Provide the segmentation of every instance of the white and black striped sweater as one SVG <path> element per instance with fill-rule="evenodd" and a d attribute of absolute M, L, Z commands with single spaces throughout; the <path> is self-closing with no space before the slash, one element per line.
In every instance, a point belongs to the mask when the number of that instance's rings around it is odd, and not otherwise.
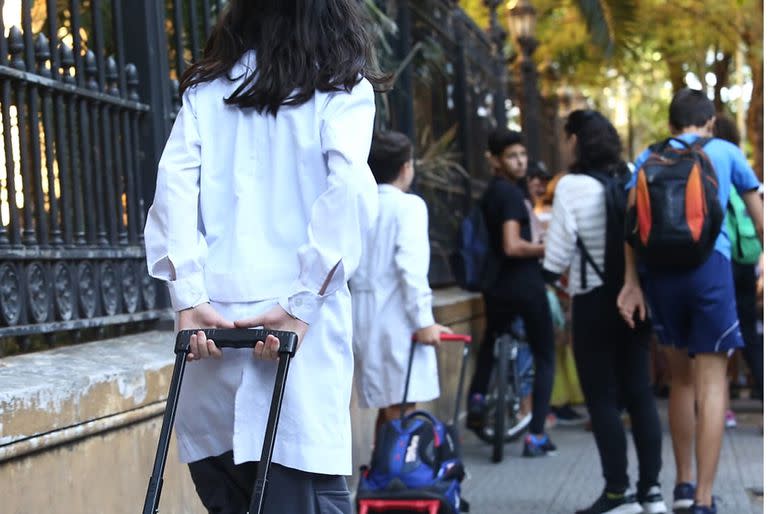
<path fill-rule="evenodd" d="M 601 183 L 594 178 L 581 174 L 568 174 L 559 181 L 556 187 L 551 221 L 546 234 L 544 268 L 548 271 L 560 274 L 570 268 L 568 290 L 572 296 L 586 293 L 602 285 L 602 281 L 590 266 L 586 266 L 586 288 L 582 288 L 581 265 L 582 256 L 576 245 L 577 235 L 581 239 L 600 269 L 604 269 L 606 218 L 604 189 Z"/>

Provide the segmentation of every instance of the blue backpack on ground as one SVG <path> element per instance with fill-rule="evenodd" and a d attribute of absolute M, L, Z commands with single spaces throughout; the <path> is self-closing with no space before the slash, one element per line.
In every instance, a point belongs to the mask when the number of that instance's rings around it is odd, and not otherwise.
<path fill-rule="evenodd" d="M 460 498 L 460 484 L 465 475 L 460 453 L 459 442 L 453 426 L 448 426 L 426 411 L 416 411 L 404 417 L 384 424 L 378 432 L 370 467 L 363 467 L 357 494 L 358 499 L 374 498 L 379 499 L 435 499 L 441 502 L 440 514 L 455 514 L 468 511 L 468 505 Z"/>
<path fill-rule="evenodd" d="M 471 336 L 442 334 L 441 340 L 463 341 L 462 361 L 452 424 L 446 424 L 427 411 L 417 411 L 405 416 L 405 411 L 415 350 L 417 342 L 412 343 L 409 357 L 400 418 L 385 423 L 379 428 L 370 465 L 362 467 L 357 493 L 358 508 L 366 504 L 386 502 L 413 507 L 416 502 L 429 501 L 440 505 L 439 514 L 456 514 L 469 511 L 469 504 L 460 497 L 460 484 L 465 475 L 457 429 L 461 396 L 464 389 L 464 378 L 470 350 Z"/>
<path fill-rule="evenodd" d="M 496 260 L 491 249 L 488 231 L 481 204 L 476 204 L 470 210 L 468 214 L 461 222 L 458 233 L 458 243 L 456 249 L 449 259 L 453 273 L 458 285 L 466 290 L 476 292 L 485 291 L 497 275 L 497 269 Z"/>

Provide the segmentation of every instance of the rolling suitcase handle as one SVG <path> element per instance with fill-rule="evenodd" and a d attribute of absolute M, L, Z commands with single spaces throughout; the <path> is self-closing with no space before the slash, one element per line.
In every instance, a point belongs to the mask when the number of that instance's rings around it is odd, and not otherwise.
<path fill-rule="evenodd" d="M 257 341 L 264 341 L 269 334 L 279 338 L 279 362 L 261 458 L 259 465 L 251 503 L 250 514 L 260 514 L 267 482 L 267 475 L 273 452 L 277 427 L 290 361 L 295 354 L 298 343 L 298 336 L 291 332 L 260 329 L 204 329 L 206 337 L 215 341 L 219 348 L 253 348 Z M 157 514 L 163 482 L 163 477 L 175 414 L 186 364 L 186 358 L 189 352 L 189 340 L 198 330 L 182 330 L 177 334 L 175 346 L 176 359 L 173 372 L 157 450 L 142 514 Z"/>
<path fill-rule="evenodd" d="M 469 350 L 472 339 L 472 335 L 456 334 L 441 334 L 441 342 L 459 342 L 463 343 L 462 365 L 460 371 L 460 376 L 457 394 L 455 403 L 454 414 L 452 422 L 453 426 L 458 426 L 458 420 L 461 401 L 461 395 L 464 387 L 466 368 L 469 354 Z M 407 370 L 405 387 L 401 409 L 401 420 L 405 415 L 405 404 L 406 406 L 415 349 L 418 342 L 414 335 L 411 346 Z"/>

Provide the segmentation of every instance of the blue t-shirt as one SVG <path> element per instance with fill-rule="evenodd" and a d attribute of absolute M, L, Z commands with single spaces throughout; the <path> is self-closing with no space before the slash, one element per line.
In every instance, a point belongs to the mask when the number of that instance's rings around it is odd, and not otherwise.
<path fill-rule="evenodd" d="M 718 194 L 723 211 L 725 213 L 732 184 L 740 194 L 758 189 L 760 185 L 755 174 L 749 165 L 742 151 L 735 145 L 722 139 L 714 138 L 704 146 L 704 151 L 709 158 L 717 174 L 719 186 Z M 727 228 L 724 222 L 714 248 L 730 260 L 731 254 L 731 247 L 727 232 Z M 650 149 L 646 149 L 635 161 L 635 170 L 628 184 L 628 188 L 635 187 L 637 178 L 637 171 L 651 154 Z M 676 137 L 690 144 L 700 137 L 693 134 L 683 134 Z M 673 141 L 673 145 L 680 147 L 683 146 Z"/>

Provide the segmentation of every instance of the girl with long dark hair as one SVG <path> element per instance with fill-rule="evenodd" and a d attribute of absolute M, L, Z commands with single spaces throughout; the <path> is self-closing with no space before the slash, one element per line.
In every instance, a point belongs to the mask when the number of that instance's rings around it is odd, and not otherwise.
<path fill-rule="evenodd" d="M 579 377 L 590 416 L 606 483 L 603 494 L 588 508 L 578 514 L 655 514 L 667 512 L 658 482 L 661 465 L 661 430 L 649 375 L 649 327 L 633 330 L 621 318 L 616 303 L 623 279 L 623 230 L 611 231 L 612 227 L 623 227 L 623 209 L 612 209 L 607 199 L 610 191 L 623 197 L 624 184 L 629 177 L 627 166 L 621 157 L 621 141 L 615 128 L 601 113 L 579 109 L 569 115 L 564 129 L 574 158 L 568 174 L 561 179 L 556 188 L 552 218 L 547 235 L 544 268 L 554 279 L 570 268 L 569 287 L 572 298 L 573 348 Z M 637 495 L 631 494 L 627 466 L 627 445 L 625 431 L 620 415 L 624 407 L 630 416 L 639 465 Z"/>
<path fill-rule="evenodd" d="M 343 475 L 352 474 L 349 408 L 353 370 L 351 305 L 347 282 L 359 262 L 363 239 L 377 214 L 377 186 L 367 164 L 375 112 L 373 86 L 385 83 L 372 54 L 372 47 L 357 0 L 230 0 L 207 44 L 202 60 L 190 67 L 181 80 L 183 103 L 160 162 L 154 203 L 148 215 L 145 236 L 150 274 L 167 282 L 178 329 L 260 326 L 297 332 L 301 341 L 287 384 L 265 503 L 267 514 L 351 513 L 349 494 Z M 176 423 L 180 459 L 188 464 L 199 496 L 209 513 L 244 514 L 248 509 L 271 397 L 278 340 L 270 336 L 253 350 L 219 349 L 199 331 L 190 341 L 190 360 L 199 361 L 187 367 Z"/>

